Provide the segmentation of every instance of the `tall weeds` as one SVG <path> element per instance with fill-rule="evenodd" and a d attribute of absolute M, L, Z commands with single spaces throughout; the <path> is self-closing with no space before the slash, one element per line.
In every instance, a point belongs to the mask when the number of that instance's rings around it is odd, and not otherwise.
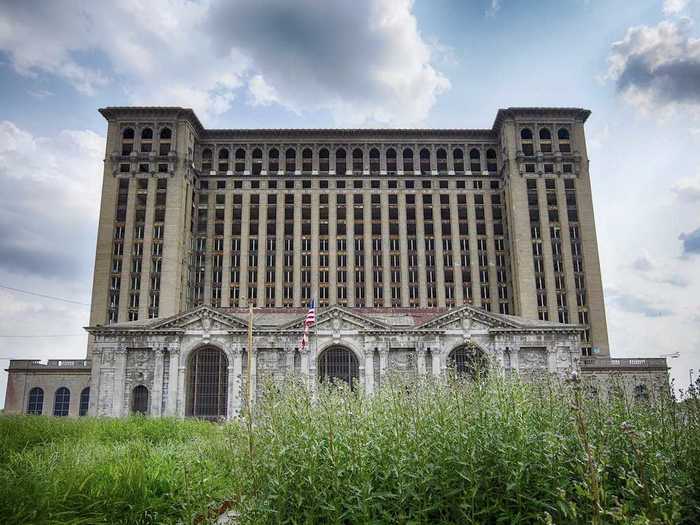
<path fill-rule="evenodd" d="M 290 380 L 281 388 L 269 388 L 255 409 L 253 426 L 241 421 L 220 426 L 202 422 L 145 419 L 68 421 L 33 417 L 0 418 L 0 515 L 10 523 L 186 523 L 229 501 L 244 523 L 699 523 L 700 409 L 696 400 L 679 403 L 663 395 L 643 404 L 623 399 L 611 402 L 588 398 L 577 385 L 545 380 L 530 384 L 514 379 L 491 377 L 474 383 L 455 378 L 443 382 L 425 378 L 409 381 L 390 377 L 371 398 L 341 385 L 319 385 L 313 399 L 302 381 Z"/>

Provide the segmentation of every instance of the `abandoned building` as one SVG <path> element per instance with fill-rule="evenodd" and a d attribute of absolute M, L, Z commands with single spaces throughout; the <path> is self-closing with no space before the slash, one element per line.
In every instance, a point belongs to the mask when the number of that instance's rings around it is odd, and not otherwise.
<path fill-rule="evenodd" d="M 241 410 L 247 363 L 248 304 L 254 305 L 251 381 L 258 396 L 264 379 L 279 380 L 294 372 L 310 380 L 343 379 L 372 394 L 390 374 L 444 376 L 448 366 L 467 372 L 475 361 L 488 356 L 503 373 L 581 373 L 603 397 L 611 394 L 611 375 L 619 376 L 629 394 L 643 398 L 667 383 L 666 359 L 613 359 L 609 349 L 584 129 L 590 111 L 573 108 L 511 108 L 499 110 L 490 129 L 205 129 L 192 110 L 176 107 L 109 107 L 100 110 L 108 125 L 86 360 L 10 361 L 5 411 L 14 414 L 122 416 L 135 412 L 182 417 L 232 418 Z M 317 304 L 317 320 L 309 347 L 299 348 L 309 301 Z"/>

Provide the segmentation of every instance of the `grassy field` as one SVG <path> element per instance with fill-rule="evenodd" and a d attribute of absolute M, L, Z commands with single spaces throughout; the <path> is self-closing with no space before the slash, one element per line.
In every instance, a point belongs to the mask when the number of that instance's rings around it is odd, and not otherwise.
<path fill-rule="evenodd" d="M 391 382 L 370 399 L 341 388 L 320 388 L 314 403 L 301 385 L 292 382 L 280 391 L 274 388 L 258 406 L 251 432 L 245 421 L 219 425 L 203 422 L 133 418 L 125 420 L 87 419 L 73 420 L 26 417 L 0 417 L 0 516 L 3 523 L 206 523 L 215 513 L 208 510 L 230 505 L 241 514 L 242 523 L 700 523 L 700 411 L 696 400 L 680 404 L 661 397 L 643 405 L 623 398 L 610 403 L 587 399 L 576 385 L 544 382 L 533 385 L 496 378 L 476 383 Z"/>

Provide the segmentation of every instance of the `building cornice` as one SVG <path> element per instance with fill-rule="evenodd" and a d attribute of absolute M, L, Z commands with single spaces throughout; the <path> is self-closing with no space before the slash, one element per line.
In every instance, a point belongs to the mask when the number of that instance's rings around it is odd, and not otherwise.
<path fill-rule="evenodd" d="M 546 119 L 572 119 L 585 123 L 592 111 L 583 108 L 561 107 L 511 107 L 498 110 L 491 129 L 387 128 L 300 128 L 220 129 L 205 129 L 192 109 L 174 106 L 116 106 L 100 108 L 99 112 L 108 120 L 125 119 L 165 118 L 188 120 L 198 133 L 200 140 L 233 140 L 251 142 L 275 139 L 282 141 L 308 140 L 313 141 L 343 140 L 352 139 L 364 142 L 384 142 L 389 141 L 406 142 L 426 140 L 495 140 L 505 120 L 519 118 Z"/>

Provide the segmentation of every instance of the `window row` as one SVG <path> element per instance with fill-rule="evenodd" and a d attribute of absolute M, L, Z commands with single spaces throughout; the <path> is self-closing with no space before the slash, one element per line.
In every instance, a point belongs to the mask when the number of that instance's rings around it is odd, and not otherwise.
<path fill-rule="evenodd" d="M 284 151 L 274 148 L 267 150 L 266 165 L 262 148 L 254 148 L 250 154 L 241 146 L 232 152 L 228 147 L 220 147 L 216 152 L 211 148 L 203 148 L 201 156 L 201 169 L 205 172 L 213 171 L 242 173 L 249 171 L 255 175 L 260 175 L 264 169 L 271 173 L 285 172 L 289 173 L 302 172 L 309 173 L 317 169 L 320 173 L 330 173 L 343 174 L 352 173 L 361 174 L 365 172 L 378 175 L 382 170 L 388 173 L 407 172 L 418 172 L 422 174 L 456 172 L 454 173 L 477 172 L 494 172 L 498 170 L 496 149 L 488 148 L 484 153 L 478 148 L 471 148 L 466 159 L 464 150 L 460 148 L 452 149 L 449 161 L 447 149 L 439 148 L 433 152 L 427 148 L 421 148 L 416 156 L 412 147 L 397 151 L 393 148 L 388 148 L 383 157 L 378 148 L 371 148 L 367 156 L 363 148 L 356 148 L 351 151 L 344 148 L 338 148 L 332 151 L 328 148 L 321 148 L 316 159 L 311 148 L 303 148 L 299 158 L 296 148 L 288 148 Z"/>
<path fill-rule="evenodd" d="M 139 142 L 139 151 L 143 153 L 149 153 L 155 151 L 154 146 L 154 133 L 153 129 L 148 127 L 141 130 Z M 125 128 L 122 132 L 121 155 L 129 155 L 136 150 L 135 137 L 135 132 L 133 128 Z M 158 150 L 159 155 L 166 155 L 170 152 L 172 143 L 172 130 L 166 127 L 161 129 L 158 135 Z"/>
<path fill-rule="evenodd" d="M 534 136 L 531 128 L 523 128 L 520 133 L 521 144 L 521 148 L 524 155 L 529 156 L 534 155 Z M 543 153 L 551 153 L 553 150 L 552 132 L 548 128 L 544 127 L 539 129 L 538 135 L 539 139 L 539 150 Z M 558 128 L 557 135 L 558 151 L 565 153 L 571 153 L 571 143 L 569 130 L 565 128 Z"/>
<path fill-rule="evenodd" d="M 60 387 L 55 391 L 54 395 L 52 415 L 62 417 L 69 415 L 70 399 L 71 396 L 70 391 L 67 387 Z M 29 415 L 42 415 L 44 412 L 44 390 L 39 387 L 35 387 L 30 390 L 26 412 Z M 79 412 L 79 416 L 84 416 L 88 413 L 90 394 L 90 388 L 86 387 L 80 392 Z"/>

